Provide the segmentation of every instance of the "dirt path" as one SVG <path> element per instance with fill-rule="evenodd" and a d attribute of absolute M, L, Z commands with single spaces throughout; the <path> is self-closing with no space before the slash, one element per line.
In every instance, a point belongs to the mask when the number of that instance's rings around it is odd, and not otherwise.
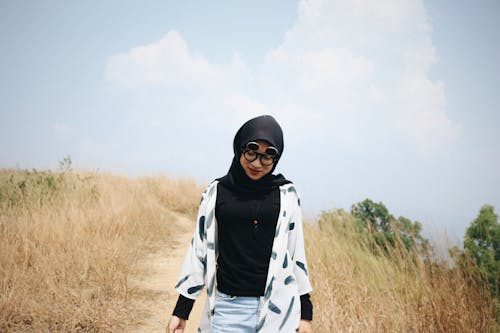
<path fill-rule="evenodd" d="M 138 327 L 136 327 L 132 332 L 141 333 L 146 333 L 165 332 L 165 328 L 177 300 L 178 294 L 174 288 L 180 273 L 183 261 L 188 249 L 193 233 L 192 228 L 186 227 L 185 230 L 181 230 L 174 244 L 174 247 L 165 247 L 154 253 L 148 255 L 142 263 L 140 268 L 147 273 L 131 281 L 133 286 L 138 288 L 146 295 L 150 295 L 143 303 L 148 310 L 146 315 Z M 197 330 L 200 316 L 206 297 L 206 293 L 202 292 L 195 304 L 188 321 L 185 333 L 195 333 Z M 194 224 L 184 216 L 179 214 L 174 214 L 179 220 L 179 225 L 190 226 Z"/>

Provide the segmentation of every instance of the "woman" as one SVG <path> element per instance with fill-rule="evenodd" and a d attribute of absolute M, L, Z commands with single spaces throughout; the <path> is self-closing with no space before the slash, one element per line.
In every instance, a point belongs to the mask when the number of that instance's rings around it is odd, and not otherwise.
<path fill-rule="evenodd" d="M 272 174 L 283 152 L 283 134 L 281 128 L 272 116 L 260 116 L 247 121 L 236 133 L 233 144 L 234 157 L 227 175 L 212 182 L 203 193 L 199 209 L 197 227 L 176 288 L 180 294 L 172 316 L 167 327 L 167 333 L 182 333 L 194 302 L 203 287 L 207 288 L 208 297 L 198 332 L 217 333 L 227 332 L 234 333 L 261 332 L 265 333 L 286 332 L 312 333 L 312 306 L 308 293 L 312 290 L 308 275 L 304 247 L 300 204 L 300 200 L 293 184 L 281 175 Z"/>

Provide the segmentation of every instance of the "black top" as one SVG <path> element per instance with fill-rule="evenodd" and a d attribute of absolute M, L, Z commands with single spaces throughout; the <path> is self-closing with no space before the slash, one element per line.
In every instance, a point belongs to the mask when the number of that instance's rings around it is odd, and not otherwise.
<path fill-rule="evenodd" d="M 256 194 L 231 191 L 219 183 L 217 189 L 217 193 L 215 213 L 218 224 L 218 245 L 219 253 L 217 261 L 217 287 L 221 292 L 235 296 L 263 296 L 265 287 L 276 226 L 279 215 L 280 205 L 280 195 L 279 188 L 274 189 L 269 192 Z"/>

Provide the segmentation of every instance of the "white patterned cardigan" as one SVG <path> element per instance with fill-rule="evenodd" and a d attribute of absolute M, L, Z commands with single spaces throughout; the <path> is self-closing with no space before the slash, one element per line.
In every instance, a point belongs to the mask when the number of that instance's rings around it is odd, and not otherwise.
<path fill-rule="evenodd" d="M 298 331 L 300 316 L 300 295 L 308 293 L 312 290 L 308 275 L 304 246 L 300 201 L 299 196 L 293 184 L 280 185 L 280 211 L 275 233 L 266 284 L 264 297 L 260 298 L 260 309 L 257 327 L 257 332 L 269 333 L 282 332 L 290 333 Z M 199 326 L 198 332 L 207 333 L 211 332 L 211 320 L 214 313 L 216 282 L 216 266 L 218 250 L 217 243 L 217 222 L 215 216 L 215 207 L 217 191 L 217 181 L 213 181 L 203 192 L 199 209 L 197 226 L 181 272 L 179 281 L 175 287 L 178 292 L 187 298 L 196 299 L 203 287 L 207 287 L 208 296 Z"/>

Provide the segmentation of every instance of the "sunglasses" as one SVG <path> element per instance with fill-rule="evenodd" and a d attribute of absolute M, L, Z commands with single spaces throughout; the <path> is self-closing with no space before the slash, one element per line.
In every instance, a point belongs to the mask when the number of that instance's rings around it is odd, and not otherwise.
<path fill-rule="evenodd" d="M 257 142 L 249 142 L 243 150 L 243 154 L 245 158 L 248 162 L 252 162 L 259 158 L 262 165 L 265 166 L 269 166 L 273 164 L 277 160 L 278 156 L 278 149 L 272 146 L 267 148 L 264 153 L 259 153 L 258 151 L 260 147 Z"/>

